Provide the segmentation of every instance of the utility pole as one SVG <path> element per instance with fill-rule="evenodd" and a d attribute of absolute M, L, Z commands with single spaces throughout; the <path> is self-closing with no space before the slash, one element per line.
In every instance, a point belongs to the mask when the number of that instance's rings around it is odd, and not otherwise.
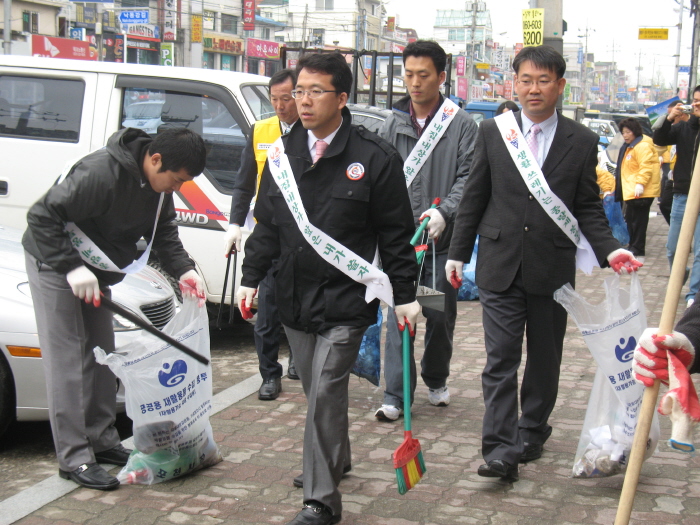
<path fill-rule="evenodd" d="M 305 12 L 302 27 L 302 49 L 306 49 L 307 47 L 307 30 L 308 6 L 308 2 L 305 7 Z"/>
<path fill-rule="evenodd" d="M 700 7 L 697 0 L 691 0 L 691 12 L 694 16 L 693 33 L 693 43 L 691 49 L 691 61 L 688 96 L 688 103 L 692 98 L 692 93 L 694 88 L 697 83 L 698 51 L 698 46 L 700 46 Z"/>
<path fill-rule="evenodd" d="M 640 72 L 642 68 L 641 65 L 641 51 L 639 51 L 639 55 L 637 71 L 637 80 L 635 96 L 635 102 L 639 102 L 640 79 Z"/>
<path fill-rule="evenodd" d="M 470 31 L 469 42 L 467 45 L 468 52 L 467 71 L 466 70 L 468 90 L 467 97 L 467 102 L 471 101 L 472 83 L 472 75 L 474 67 L 474 39 L 478 10 L 478 1 L 474 1 L 470 4 L 466 2 L 465 8 L 465 12 L 469 11 L 468 6 L 471 7 L 472 15 L 472 21 Z"/>
<path fill-rule="evenodd" d="M 582 63 L 582 72 L 583 88 L 581 100 L 584 109 L 587 109 L 587 89 L 588 65 L 588 37 L 589 29 L 586 25 L 585 38 L 584 55 Z"/>
<path fill-rule="evenodd" d="M 563 8 L 562 6 L 563 0 L 530 0 L 530 8 L 542 8 L 545 10 L 544 21 L 544 37 L 543 44 L 551 46 L 563 56 Z"/>
<path fill-rule="evenodd" d="M 684 0 L 679 0 L 679 16 L 677 37 L 676 56 L 675 68 L 674 70 L 673 87 L 676 93 L 678 92 L 678 78 L 680 63 L 681 39 L 684 2 Z"/>
<path fill-rule="evenodd" d="M 4 49 L 4 54 L 8 55 L 11 54 L 11 18 L 12 0 L 4 0 L 4 20 L 3 33 L 4 41 L 3 45 Z"/>

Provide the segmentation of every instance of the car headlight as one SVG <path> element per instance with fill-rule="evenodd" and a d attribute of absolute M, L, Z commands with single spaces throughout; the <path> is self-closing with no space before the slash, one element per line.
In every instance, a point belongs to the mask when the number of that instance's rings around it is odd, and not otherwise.
<path fill-rule="evenodd" d="M 113 328 L 115 332 L 133 331 L 140 329 L 137 325 L 131 321 L 118 314 L 113 314 Z"/>

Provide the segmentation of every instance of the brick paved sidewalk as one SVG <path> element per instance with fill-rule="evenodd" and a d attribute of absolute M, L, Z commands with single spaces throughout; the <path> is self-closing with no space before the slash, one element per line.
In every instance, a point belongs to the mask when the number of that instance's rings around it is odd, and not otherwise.
<path fill-rule="evenodd" d="M 547 524 L 613 524 L 623 477 L 582 480 L 571 478 L 571 470 L 596 366 L 574 324 L 569 322 L 557 405 L 550 422 L 555 429 L 540 460 L 520 467 L 520 481 L 513 484 L 481 478 L 475 472 L 481 462 L 480 438 L 483 410 L 480 375 L 485 359 L 479 302 L 460 303 L 449 386 L 453 402 L 446 408 L 432 407 L 427 401 L 427 388 L 419 382 L 413 421 L 414 433 L 423 446 L 428 472 L 420 483 L 404 497 L 398 494 L 390 455 L 402 441 L 402 420 L 397 424 L 377 423 L 372 414 L 382 401 L 382 391 L 354 377 L 351 381 L 350 415 L 354 470 L 340 482 L 344 505 L 343 523 L 360 525 Z M 114 524 L 285 524 L 301 508 L 302 490 L 292 487 L 292 478 L 300 473 L 305 402 L 300 383 L 284 380 L 284 392 L 275 402 L 261 402 L 252 394 L 215 415 L 211 421 L 225 461 L 192 476 L 152 486 L 123 486 L 111 494 L 79 488 L 41 508 L 18 522 L 23 525 Z M 643 467 L 631 523 L 699 525 L 700 521 L 700 459 L 671 450 L 665 441 L 669 435 L 669 421 L 662 420 L 662 437 L 657 452 Z M 667 226 L 661 216 L 650 219 L 646 262 L 641 272 L 650 327 L 658 324 L 669 274 L 664 248 Z M 592 277 L 578 276 L 578 291 L 595 304 L 603 299 L 602 280 L 610 271 L 597 270 Z"/>

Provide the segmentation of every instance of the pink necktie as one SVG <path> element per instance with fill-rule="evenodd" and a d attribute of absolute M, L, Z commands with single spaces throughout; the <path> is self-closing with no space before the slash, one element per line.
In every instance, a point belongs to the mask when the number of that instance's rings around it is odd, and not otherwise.
<path fill-rule="evenodd" d="M 541 133 L 541 129 L 538 124 L 534 124 L 531 128 L 528 135 L 526 140 L 536 160 L 539 164 L 539 153 L 538 134 Z"/>
<path fill-rule="evenodd" d="M 327 143 L 322 140 L 317 140 L 315 144 L 316 148 L 314 158 L 313 160 L 314 164 L 323 156 L 328 145 Z"/>

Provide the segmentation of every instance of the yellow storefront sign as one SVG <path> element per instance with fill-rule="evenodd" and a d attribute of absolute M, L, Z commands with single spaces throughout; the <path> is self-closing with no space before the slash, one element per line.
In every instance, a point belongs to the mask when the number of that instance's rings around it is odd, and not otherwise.
<path fill-rule="evenodd" d="M 668 28 L 639 28 L 639 34 L 638 39 L 653 40 L 668 40 Z"/>
<path fill-rule="evenodd" d="M 203 36 L 203 19 L 202 15 L 194 15 L 194 13 L 191 17 L 191 43 L 201 43 Z"/>
<path fill-rule="evenodd" d="M 522 10 L 523 43 L 524 47 L 533 46 L 538 46 L 543 44 L 544 30 L 544 8 L 536 8 Z"/>

